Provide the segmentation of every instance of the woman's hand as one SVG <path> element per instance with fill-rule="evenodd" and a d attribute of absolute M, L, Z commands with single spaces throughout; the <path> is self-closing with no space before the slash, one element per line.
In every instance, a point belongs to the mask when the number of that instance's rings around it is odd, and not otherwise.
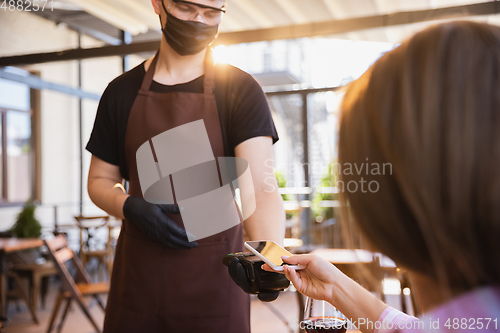
<path fill-rule="evenodd" d="M 333 265 L 327 261 L 315 255 L 296 255 L 298 256 L 286 257 L 282 257 L 284 262 L 291 265 L 302 265 L 306 267 L 305 269 L 296 271 L 286 265 L 283 266 L 285 275 L 294 285 L 298 292 L 309 297 L 319 300 L 325 300 L 331 302 L 333 298 L 334 286 L 335 279 L 342 273 Z M 275 272 L 271 267 L 265 264 L 261 267 L 267 271 Z"/>
<path fill-rule="evenodd" d="M 388 306 L 358 284 L 344 274 L 332 264 L 325 260 L 315 255 L 299 255 L 290 257 L 283 257 L 283 261 L 288 264 L 295 265 L 302 265 L 307 268 L 297 271 L 284 265 L 284 274 L 294 285 L 298 292 L 317 300 L 325 300 L 332 304 L 348 318 L 364 318 L 366 322 L 376 322 L 382 313 Z M 357 326 L 364 333 L 373 333 L 373 326 L 365 325 Z M 273 271 L 266 263 L 262 267 L 264 270 Z"/>

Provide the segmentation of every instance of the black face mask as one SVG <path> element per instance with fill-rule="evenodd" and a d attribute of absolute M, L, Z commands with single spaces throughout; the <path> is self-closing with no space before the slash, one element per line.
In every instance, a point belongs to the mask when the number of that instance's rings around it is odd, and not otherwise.
<path fill-rule="evenodd" d="M 165 26 L 162 30 L 168 44 L 179 54 L 183 56 L 197 54 L 210 45 L 215 39 L 218 33 L 219 25 L 211 26 L 200 22 L 180 20 L 167 11 L 162 0 L 162 5 L 167 15 L 167 21 Z"/>

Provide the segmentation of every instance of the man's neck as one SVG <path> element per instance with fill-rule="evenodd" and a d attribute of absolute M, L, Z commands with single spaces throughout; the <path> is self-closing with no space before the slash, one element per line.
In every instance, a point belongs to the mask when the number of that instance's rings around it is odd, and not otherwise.
<path fill-rule="evenodd" d="M 206 50 L 194 55 L 181 56 L 174 50 L 170 46 L 166 41 L 165 38 L 162 38 L 158 60 L 153 80 L 161 84 L 172 85 L 189 82 L 204 74 L 204 61 L 206 53 Z M 145 68 L 147 70 L 151 64 L 153 58 L 151 58 L 146 61 Z"/>

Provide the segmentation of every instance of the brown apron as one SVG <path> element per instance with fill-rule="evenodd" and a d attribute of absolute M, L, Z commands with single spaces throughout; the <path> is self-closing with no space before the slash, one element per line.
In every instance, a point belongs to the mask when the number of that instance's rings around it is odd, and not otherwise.
<path fill-rule="evenodd" d="M 198 247 L 190 250 L 166 248 L 153 242 L 131 221 L 124 220 L 117 245 L 104 326 L 104 333 L 149 332 L 212 332 L 241 333 L 250 332 L 250 306 L 249 297 L 230 278 L 226 268 L 221 262 L 225 254 L 243 251 L 243 232 L 241 223 L 230 229 L 198 241 Z M 203 120 L 207 131 L 214 156 L 224 157 L 224 149 L 220 123 L 214 93 L 214 67 L 209 49 L 205 66 L 204 94 L 180 92 L 161 93 L 150 91 L 157 62 L 157 54 L 147 72 L 129 115 L 125 140 L 126 159 L 128 163 L 130 194 L 142 198 L 136 162 L 136 152 L 141 145 L 157 135 L 175 127 L 198 120 Z M 182 225 L 181 215 L 168 215 L 177 223 Z"/>

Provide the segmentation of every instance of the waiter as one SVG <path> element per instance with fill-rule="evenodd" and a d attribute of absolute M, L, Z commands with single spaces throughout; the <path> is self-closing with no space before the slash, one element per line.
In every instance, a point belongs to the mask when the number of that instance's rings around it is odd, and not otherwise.
<path fill-rule="evenodd" d="M 249 297 L 232 282 L 220 259 L 226 254 L 243 250 L 243 226 L 250 239 L 283 242 L 285 214 L 272 169 L 272 145 L 278 138 L 264 93 L 256 81 L 248 74 L 232 66 L 214 66 L 209 45 L 215 40 L 225 8 L 224 0 L 151 0 L 155 13 L 159 16 L 163 34 L 160 48 L 156 56 L 114 79 L 105 90 L 100 101 L 92 133 L 86 148 L 92 155 L 88 181 L 88 193 L 93 202 L 109 214 L 123 219 L 123 226 L 118 240 L 104 325 L 104 332 L 235 332 L 239 333 L 250 332 L 250 310 Z M 138 173 L 136 154 L 139 147 L 161 133 L 202 119 L 215 157 L 237 157 L 247 160 L 250 169 L 255 193 L 256 211 L 242 223 L 215 235 L 190 243 L 186 236 L 178 205 L 157 205 L 144 200 Z M 129 181 L 129 194 L 123 190 L 123 178 Z M 176 138 L 170 145 L 183 145 Z"/>

